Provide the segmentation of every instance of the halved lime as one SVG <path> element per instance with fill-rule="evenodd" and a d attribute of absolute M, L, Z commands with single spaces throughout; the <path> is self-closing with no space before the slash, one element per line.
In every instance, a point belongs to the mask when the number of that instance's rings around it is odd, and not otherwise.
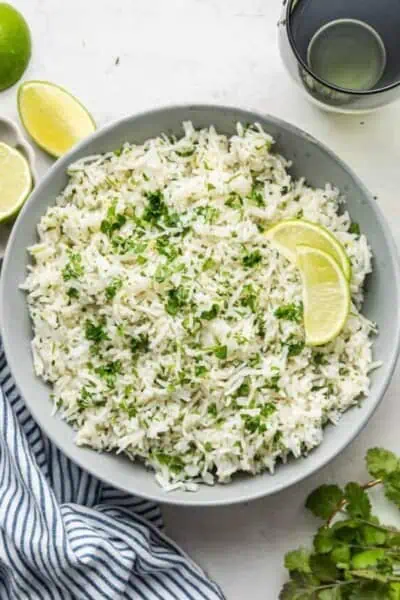
<path fill-rule="evenodd" d="M 295 264 L 297 260 L 296 247 L 300 244 L 306 245 L 326 252 L 332 256 L 341 267 L 347 280 L 351 280 L 351 264 L 343 246 L 331 232 L 321 225 L 302 219 L 294 219 L 280 222 L 267 231 L 266 236 L 279 250 L 286 258 Z"/>
<path fill-rule="evenodd" d="M 0 5 L 0 90 L 4 90 L 15 84 L 22 76 L 28 65 L 31 55 L 31 38 L 28 26 L 22 14 L 9 4 L 1 2 Z"/>
<path fill-rule="evenodd" d="M 27 198 L 32 188 L 32 177 L 29 165 L 27 161 L 20 152 L 0 141 L 0 222 L 6 221 L 17 213 Z"/>
<path fill-rule="evenodd" d="M 53 156 L 59 157 L 65 153 L 81 140 L 93 132 L 96 127 L 94 120 L 84 106 L 73 96 L 67 91 L 52 83 L 41 81 L 31 81 L 21 84 L 18 93 L 18 107 L 21 120 L 27 131 L 37 144 Z"/>
<path fill-rule="evenodd" d="M 341 268 L 332 255 L 319 249 L 300 244 L 297 248 L 297 263 L 301 273 L 303 285 L 304 321 L 306 344 L 310 346 L 317 346 L 325 344 L 333 340 L 342 330 L 347 319 L 350 307 L 350 295 L 349 284 Z"/>

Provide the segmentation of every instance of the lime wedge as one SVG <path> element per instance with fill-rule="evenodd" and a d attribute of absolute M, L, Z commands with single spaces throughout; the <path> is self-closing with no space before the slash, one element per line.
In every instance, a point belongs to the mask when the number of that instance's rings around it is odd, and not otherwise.
<path fill-rule="evenodd" d="M 306 344 L 310 346 L 317 346 L 325 344 L 333 340 L 341 331 L 347 319 L 350 307 L 350 292 L 348 282 L 341 268 L 331 254 L 306 245 L 298 245 L 297 250 L 297 263 L 301 273 L 303 285 L 304 323 L 305 328 Z"/>
<path fill-rule="evenodd" d="M 331 255 L 341 267 L 347 280 L 351 280 L 351 266 L 350 261 L 342 245 L 333 234 L 321 225 L 305 220 L 299 219 L 282 221 L 267 231 L 266 236 L 288 260 L 295 263 L 297 260 L 296 247 L 300 244 L 306 245 L 323 251 Z"/>
<path fill-rule="evenodd" d="M 6 221 L 17 213 L 27 198 L 32 188 L 32 177 L 28 162 L 18 151 L 4 143 L 0 142 L 0 222 Z"/>
<path fill-rule="evenodd" d="M 30 81 L 22 84 L 18 92 L 18 107 L 21 120 L 27 131 L 37 144 L 53 156 L 59 157 L 68 151 L 78 142 L 93 132 L 96 126 L 94 120 L 83 105 L 67 91 L 52 83 L 40 81 Z"/>

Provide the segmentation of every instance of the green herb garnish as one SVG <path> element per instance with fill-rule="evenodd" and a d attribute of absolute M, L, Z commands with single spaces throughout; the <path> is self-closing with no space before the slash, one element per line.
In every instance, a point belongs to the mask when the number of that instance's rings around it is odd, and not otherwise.
<path fill-rule="evenodd" d="M 123 284 L 122 285 L 122 280 L 118 278 L 117 278 L 113 280 L 113 281 L 105 290 L 106 297 L 108 300 L 112 300 L 121 288 Z"/>
<path fill-rule="evenodd" d="M 116 203 L 114 202 L 108 209 L 106 218 L 101 222 L 100 228 L 101 232 L 105 234 L 111 238 L 114 232 L 120 229 L 126 222 L 126 218 L 124 215 L 116 213 Z"/>
<path fill-rule="evenodd" d="M 77 279 L 84 274 L 84 269 L 82 263 L 82 258 L 80 254 L 76 253 L 71 253 L 69 256 L 69 261 L 66 265 L 62 271 L 62 274 L 64 281 L 68 281 L 72 279 Z"/>
<path fill-rule="evenodd" d="M 298 304 L 293 304 L 295 303 L 280 306 L 274 311 L 274 315 L 279 319 L 282 319 L 292 321 L 299 323 L 303 320 L 303 303 L 301 302 Z"/>
<path fill-rule="evenodd" d="M 87 320 L 85 324 L 85 335 L 86 339 L 94 342 L 97 344 L 105 340 L 109 340 L 109 337 L 105 329 L 104 323 L 96 325 L 91 321 Z"/>
<path fill-rule="evenodd" d="M 259 250 L 249 253 L 245 254 L 243 257 L 242 262 L 245 267 L 250 268 L 254 267 L 262 261 L 262 256 Z"/>
<path fill-rule="evenodd" d="M 307 497 L 306 506 L 314 515 L 324 521 L 314 537 L 312 551 L 302 548 L 286 553 L 285 564 L 291 578 L 284 586 L 279 596 L 280 600 L 395 600 L 400 598 L 400 529 L 382 524 L 373 512 L 367 491 L 379 485 L 383 487 L 385 495 L 400 508 L 400 460 L 394 453 L 380 448 L 375 448 L 368 451 L 366 459 L 368 472 L 374 479 L 365 484 L 350 482 L 344 488 L 331 484 L 323 484 Z"/>

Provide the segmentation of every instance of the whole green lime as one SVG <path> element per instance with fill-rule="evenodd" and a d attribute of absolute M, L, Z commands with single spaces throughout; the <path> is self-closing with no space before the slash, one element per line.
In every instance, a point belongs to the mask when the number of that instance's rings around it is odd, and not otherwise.
<path fill-rule="evenodd" d="M 8 88 L 17 82 L 23 74 L 29 62 L 31 54 L 31 38 L 28 26 L 23 16 L 15 9 L 10 5 L 6 3 L 0 3 L 0 91 Z"/>

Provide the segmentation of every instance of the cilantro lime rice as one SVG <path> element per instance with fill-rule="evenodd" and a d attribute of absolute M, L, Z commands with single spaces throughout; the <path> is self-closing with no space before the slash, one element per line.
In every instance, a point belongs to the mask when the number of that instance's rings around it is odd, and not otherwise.
<path fill-rule="evenodd" d="M 32 346 L 36 374 L 52 384 L 55 407 L 76 430 L 76 443 L 104 451 L 123 452 L 153 468 L 159 483 L 167 489 L 196 489 L 197 483 L 228 482 L 234 473 L 273 471 L 277 461 L 303 455 L 322 442 L 324 424 L 338 422 L 340 415 L 369 391 L 369 372 L 374 366 L 371 349 L 374 325 L 361 314 L 364 278 L 371 270 L 371 255 L 366 238 L 340 209 L 341 195 L 328 184 L 324 189 L 313 189 L 303 180 L 294 181 L 287 171 L 289 162 L 272 152 L 273 139 L 257 125 L 245 128 L 238 123 L 237 134 L 229 138 L 216 132 L 213 127 L 196 132 L 190 123 L 184 123 L 184 137 L 178 139 L 162 136 L 139 145 L 126 144 L 114 153 L 88 157 L 69 167 L 69 184 L 38 224 L 40 241 L 29 250 L 34 260 L 25 283 L 34 330 Z M 300 272 L 266 241 L 264 232 L 273 224 L 287 218 L 305 218 L 327 227 L 343 243 L 352 265 L 352 309 L 344 330 L 333 342 L 317 349 L 304 346 Z"/>

